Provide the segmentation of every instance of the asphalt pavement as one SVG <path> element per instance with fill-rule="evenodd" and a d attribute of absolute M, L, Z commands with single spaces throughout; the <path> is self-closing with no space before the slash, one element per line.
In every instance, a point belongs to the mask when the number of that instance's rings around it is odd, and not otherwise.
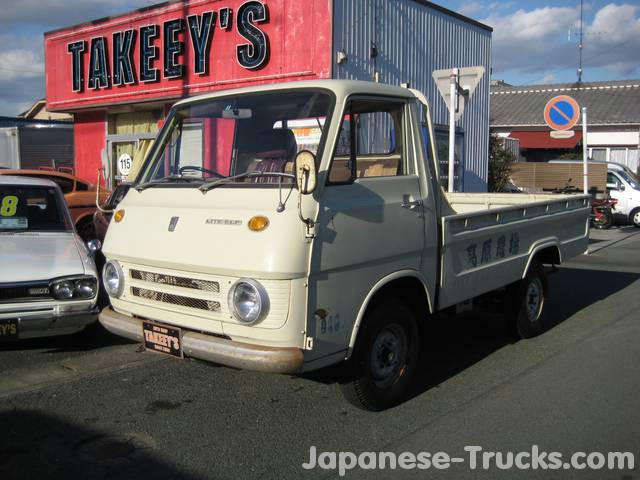
<path fill-rule="evenodd" d="M 119 339 L 101 330 L 73 337 L 45 339 L 0 346 L 0 479 L 74 478 L 273 479 L 337 478 L 338 470 L 301 467 L 309 459 L 311 446 L 318 452 L 414 452 L 443 452 L 466 460 L 447 469 L 414 470 L 364 470 L 358 467 L 347 472 L 347 478 L 549 478 L 640 479 L 640 280 L 640 230 L 628 227 L 592 232 L 590 253 L 564 265 L 550 279 L 552 292 L 547 311 L 552 327 L 538 338 L 514 342 L 500 316 L 476 313 L 450 318 L 432 318 L 423 340 L 421 367 L 412 398 L 396 408 L 380 413 L 362 412 L 343 401 L 331 368 L 302 378 L 240 371 L 195 361 L 180 361 L 141 351 L 139 345 Z M 464 447 L 477 446 L 484 452 L 531 452 L 534 445 L 547 452 L 561 452 L 564 458 L 575 452 L 635 452 L 635 470 L 567 470 L 471 468 Z"/>

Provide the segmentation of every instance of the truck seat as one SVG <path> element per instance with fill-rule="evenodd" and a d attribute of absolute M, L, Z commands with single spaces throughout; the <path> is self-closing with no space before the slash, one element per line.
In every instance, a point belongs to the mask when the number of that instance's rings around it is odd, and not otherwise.
<path fill-rule="evenodd" d="M 283 129 L 274 129 L 261 132 L 258 136 L 257 143 L 259 149 L 255 154 L 255 160 L 248 167 L 247 171 L 274 172 L 291 173 L 293 170 L 293 161 L 297 151 L 297 145 L 294 133 L 289 129 L 281 128 Z M 259 178 L 249 179 L 256 183 L 277 183 L 280 181 L 286 183 L 294 180 L 288 178 L 268 177 Z"/>

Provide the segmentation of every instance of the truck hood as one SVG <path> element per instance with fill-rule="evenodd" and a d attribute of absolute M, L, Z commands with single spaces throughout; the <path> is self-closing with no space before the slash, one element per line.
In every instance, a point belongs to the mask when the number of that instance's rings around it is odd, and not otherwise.
<path fill-rule="evenodd" d="M 118 223 L 112 217 L 102 250 L 108 258 L 136 264 L 168 268 L 178 270 L 239 277 L 243 276 L 277 279 L 289 279 L 304 276 L 307 271 L 309 243 L 305 236 L 305 226 L 299 219 L 297 210 L 298 192 L 284 186 L 281 193 L 286 210 L 276 212 L 279 199 L 279 188 L 236 188 L 227 186 L 213 189 L 204 194 L 196 188 L 150 188 L 141 192 L 131 189 L 117 208 L 124 211 L 124 218 Z M 266 216 L 269 221 L 268 227 L 259 233 L 248 229 L 248 221 L 256 215 Z"/>
<path fill-rule="evenodd" d="M 9 283 L 40 280 L 47 280 L 58 277 L 70 275 L 79 275 L 85 273 L 84 263 L 79 251 L 74 232 L 25 232 L 25 233 L 0 234 L 0 283 Z"/>

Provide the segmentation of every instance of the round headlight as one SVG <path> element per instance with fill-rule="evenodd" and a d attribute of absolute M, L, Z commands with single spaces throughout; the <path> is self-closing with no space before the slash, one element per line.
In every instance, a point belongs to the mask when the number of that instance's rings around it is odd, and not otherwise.
<path fill-rule="evenodd" d="M 74 282 L 69 280 L 60 281 L 53 283 L 51 288 L 52 294 L 55 298 L 60 300 L 65 299 L 69 299 L 73 297 L 75 287 Z"/>
<path fill-rule="evenodd" d="M 124 276 L 121 268 L 118 262 L 109 260 L 105 265 L 103 269 L 103 281 L 106 291 L 110 296 L 118 298 L 122 295 L 124 288 Z"/>
<path fill-rule="evenodd" d="M 269 298 L 267 293 L 263 286 L 255 280 L 247 279 L 240 279 L 233 285 L 229 291 L 228 300 L 229 308 L 235 318 L 239 321 L 246 324 L 252 324 L 262 319 L 267 315 L 269 308 Z"/>
<path fill-rule="evenodd" d="M 97 291 L 97 282 L 95 278 L 83 278 L 85 279 L 75 280 L 75 292 L 77 297 L 82 298 L 90 298 L 94 297 Z"/>

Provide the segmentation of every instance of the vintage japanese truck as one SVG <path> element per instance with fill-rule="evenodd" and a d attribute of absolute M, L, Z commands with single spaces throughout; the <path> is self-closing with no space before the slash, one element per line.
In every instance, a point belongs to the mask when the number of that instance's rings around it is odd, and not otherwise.
<path fill-rule="evenodd" d="M 547 285 L 543 264 L 558 264 L 587 250 L 589 195 L 553 195 L 444 193 L 440 186 L 433 132 L 426 97 L 414 90 L 367 82 L 329 80 L 272 85 L 225 91 L 179 102 L 172 109 L 134 184 L 113 216 L 103 248 L 108 260 L 102 274 L 112 305 L 101 312 L 100 321 L 110 332 L 143 342 L 148 349 L 180 357 L 187 356 L 238 368 L 268 372 L 301 373 L 341 362 L 349 373 L 341 383 L 347 398 L 360 407 L 379 411 L 402 400 L 417 368 L 419 323 L 428 321 L 433 313 L 494 292 L 500 293 L 514 329 L 522 338 L 543 332 Z"/>

